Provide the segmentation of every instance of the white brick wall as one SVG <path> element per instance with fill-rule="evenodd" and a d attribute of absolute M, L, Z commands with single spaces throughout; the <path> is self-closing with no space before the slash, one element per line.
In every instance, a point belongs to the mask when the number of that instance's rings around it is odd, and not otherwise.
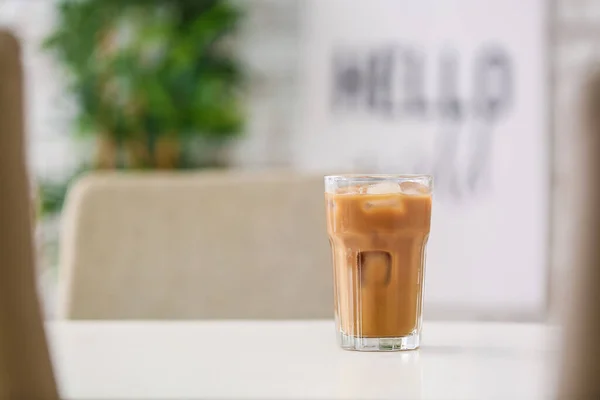
<path fill-rule="evenodd" d="M 231 153 L 233 165 L 251 168 L 286 165 L 289 159 L 291 130 L 293 129 L 293 117 L 298 98 L 297 91 L 301 25 L 300 12 L 303 0 L 254 0 L 242 2 L 249 5 L 247 17 L 240 35 L 239 50 L 249 69 L 251 77 L 249 109 L 250 115 L 247 134 L 234 145 Z"/>

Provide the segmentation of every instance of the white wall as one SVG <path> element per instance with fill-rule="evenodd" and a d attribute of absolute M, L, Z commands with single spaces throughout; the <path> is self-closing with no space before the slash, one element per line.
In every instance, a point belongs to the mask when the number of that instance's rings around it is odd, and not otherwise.
<path fill-rule="evenodd" d="M 302 26 L 301 14 L 305 0 L 246 0 L 241 2 L 249 9 L 239 37 L 239 48 L 251 76 L 248 107 L 250 114 L 246 135 L 235 142 L 231 154 L 233 165 L 248 168 L 261 168 L 267 166 L 288 166 L 292 150 L 290 138 L 295 127 L 294 117 L 298 103 L 298 77 L 299 73 Z"/>

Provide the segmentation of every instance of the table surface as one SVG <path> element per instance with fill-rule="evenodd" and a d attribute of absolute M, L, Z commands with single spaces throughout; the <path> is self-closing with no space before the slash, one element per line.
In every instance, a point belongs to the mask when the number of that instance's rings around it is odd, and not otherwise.
<path fill-rule="evenodd" d="M 472 400 L 499 399 L 530 400 L 551 398 L 554 390 L 558 350 L 559 330 L 542 324 L 505 323 L 425 323 L 422 349 L 416 352 L 366 353 L 343 351 L 336 346 L 333 321 L 223 321 L 177 322 L 49 322 L 48 333 L 62 394 L 67 399 L 362 399 L 377 400 L 381 399 Z"/>

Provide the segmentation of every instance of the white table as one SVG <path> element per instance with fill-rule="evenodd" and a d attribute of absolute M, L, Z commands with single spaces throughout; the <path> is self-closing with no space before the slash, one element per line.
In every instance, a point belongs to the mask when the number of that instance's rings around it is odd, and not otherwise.
<path fill-rule="evenodd" d="M 48 324 L 48 332 L 63 396 L 70 399 L 371 399 L 483 400 L 488 399 L 521 400 L 550 399 L 554 389 L 558 330 L 537 324 L 425 323 L 423 349 L 413 352 L 379 353 L 362 353 L 339 350 L 335 342 L 333 322 L 328 321 L 206 321 L 202 322 L 53 322 Z"/>

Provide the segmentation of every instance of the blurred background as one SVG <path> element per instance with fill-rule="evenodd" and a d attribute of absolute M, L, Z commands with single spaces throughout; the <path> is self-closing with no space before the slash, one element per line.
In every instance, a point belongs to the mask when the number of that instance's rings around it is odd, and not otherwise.
<path fill-rule="evenodd" d="M 26 86 L 29 158 L 39 209 L 38 217 L 41 264 L 44 284 L 51 293 L 56 276 L 60 216 L 68 185 L 81 174 L 93 169 L 157 169 L 170 170 L 241 166 L 250 168 L 284 164 L 287 154 L 285 138 L 293 127 L 290 116 L 295 107 L 299 37 L 300 2 L 261 1 L 232 3 L 225 1 L 95 1 L 1 0 L 0 5 L 0 24 L 16 32 L 22 41 Z"/>
<path fill-rule="evenodd" d="M 310 273 L 314 268 L 330 272 L 322 204 L 289 200 L 285 212 L 316 216 L 295 232 L 276 224 L 262 225 L 270 216 L 268 206 L 261 215 L 255 203 L 284 207 L 277 200 L 277 189 L 310 187 L 318 195 L 323 173 L 432 173 L 436 181 L 436 197 L 427 268 L 426 312 L 433 318 L 540 320 L 551 318 L 559 309 L 563 282 L 569 275 L 571 240 L 578 224 L 567 213 L 578 200 L 571 195 L 579 185 L 576 159 L 583 144 L 569 134 L 578 127 L 578 96 L 583 80 L 599 56 L 600 2 L 591 0 L 517 1 L 498 0 L 356 1 L 276 0 L 0 0 L 0 24 L 13 30 L 22 40 L 30 168 L 36 208 L 40 278 L 48 317 L 62 307 L 66 317 L 96 318 L 111 313 L 86 312 L 84 293 L 73 286 L 108 288 L 88 295 L 109 296 L 130 286 L 134 275 L 144 271 L 130 297 L 153 291 L 153 279 L 163 285 L 160 300 L 171 304 L 193 283 L 191 268 L 222 268 L 194 259 L 194 243 L 172 244 L 169 238 L 191 235 L 189 225 L 219 225 L 219 200 L 204 200 L 198 187 L 217 188 L 211 174 L 218 170 L 220 183 L 247 171 L 245 184 L 255 179 L 265 196 L 243 191 L 223 192 L 223 196 L 239 196 L 240 209 L 230 212 L 251 215 L 212 232 L 211 248 L 223 244 L 213 259 L 236 250 L 231 232 L 248 232 L 237 240 L 270 234 L 286 247 L 316 254 L 305 271 L 293 272 L 304 279 L 292 302 L 306 301 L 298 292 L 311 291 Z M 81 260 L 94 259 L 99 266 L 140 264 L 139 252 L 146 252 L 144 268 L 129 273 L 110 270 L 111 279 L 122 280 L 123 288 L 102 284 L 102 269 L 87 274 Z M 109 171 L 108 182 L 91 182 L 65 206 L 68 190 L 84 176 Z M 282 252 L 265 243 L 255 246 L 258 259 L 240 262 L 239 268 L 261 271 L 261 252 Z M 118 246 L 100 238 L 101 220 L 110 220 Z M 203 317 L 172 306 L 160 318 Z M 272 286 L 295 284 L 279 282 L 283 275 L 264 275 Z M 139 188 L 137 179 L 150 179 L 151 193 Z M 317 306 L 299 317 L 323 317 Z M 221 302 L 213 296 L 190 299 L 210 304 Z M 147 309 L 137 315 L 133 306 L 128 317 L 156 315 Z M 275 257 L 270 261 L 284 270 L 291 267 Z M 106 258 L 112 247 L 122 261 Z M 269 178 L 274 171 L 285 171 L 285 178 Z M 160 232 L 144 243 L 149 228 Z M 235 274 L 235 265 L 228 259 L 227 274 Z M 139 234 L 118 236 L 134 226 Z M 82 307 L 75 313 L 72 303 L 81 301 Z M 239 296 L 258 295 L 249 288 Z"/>

